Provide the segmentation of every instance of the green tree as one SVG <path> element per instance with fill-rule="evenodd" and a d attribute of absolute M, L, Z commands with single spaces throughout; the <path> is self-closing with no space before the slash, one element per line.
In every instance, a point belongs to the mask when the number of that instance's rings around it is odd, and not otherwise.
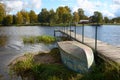
<path fill-rule="evenodd" d="M 41 9 L 43 10 L 38 14 L 38 21 L 42 23 L 48 23 L 49 21 L 49 13 L 46 8 Z"/>
<path fill-rule="evenodd" d="M 105 23 L 109 23 L 109 18 L 108 17 L 104 17 L 104 21 Z"/>
<path fill-rule="evenodd" d="M 18 24 L 22 24 L 23 22 L 23 18 L 21 12 L 17 12 L 16 19 L 16 23 Z"/>
<path fill-rule="evenodd" d="M 62 17 L 62 19 L 63 23 L 67 23 L 71 22 L 72 18 L 71 14 L 67 13 L 64 13 Z"/>
<path fill-rule="evenodd" d="M 71 12 L 71 11 L 69 7 L 67 6 L 63 7 L 58 7 L 56 11 L 56 13 L 58 16 L 58 21 L 56 22 L 61 23 L 68 22 L 68 20 L 71 21 L 71 15 L 72 17 Z M 65 20 L 66 20 L 66 21 L 65 22 Z"/>
<path fill-rule="evenodd" d="M 5 7 L 5 5 L 1 3 L 0 4 L 0 24 L 1 24 L 6 14 Z"/>
<path fill-rule="evenodd" d="M 78 12 L 74 12 L 73 15 L 73 22 L 79 22 L 79 17 Z"/>
<path fill-rule="evenodd" d="M 78 9 L 79 20 L 85 19 L 84 18 L 84 10 L 81 8 Z"/>
<path fill-rule="evenodd" d="M 91 23 L 95 23 L 96 21 L 94 14 L 93 16 L 90 16 L 89 19 Z"/>
<path fill-rule="evenodd" d="M 68 13 L 71 13 L 71 9 L 67 6 L 63 7 L 66 9 Z"/>
<path fill-rule="evenodd" d="M 81 8 L 78 9 L 79 20 L 88 19 L 88 17 L 84 14 L 84 10 Z"/>
<path fill-rule="evenodd" d="M 32 9 L 29 14 L 30 22 L 31 23 L 36 23 L 38 19 L 38 17 L 34 11 Z"/>
<path fill-rule="evenodd" d="M 102 13 L 101 13 L 97 11 L 95 11 L 94 14 L 95 21 L 98 23 L 103 23 L 103 18 Z"/>
<path fill-rule="evenodd" d="M 17 24 L 17 19 L 16 15 L 13 15 L 13 23 L 12 21 L 13 24 Z"/>
<path fill-rule="evenodd" d="M 49 12 L 49 21 L 50 25 L 55 24 L 53 23 L 57 23 L 56 22 L 58 18 L 58 17 L 52 8 Z"/>
<path fill-rule="evenodd" d="M 13 19 L 12 15 L 6 15 L 8 16 L 4 17 L 3 21 L 3 25 L 8 25 L 12 24 L 13 20 Z"/>
<path fill-rule="evenodd" d="M 29 17 L 29 13 L 27 11 L 23 10 L 19 12 L 21 13 L 23 18 L 23 22 L 24 24 L 28 24 L 30 21 Z"/>
<path fill-rule="evenodd" d="M 113 23 L 120 23 L 120 17 L 115 17 L 117 18 L 114 18 L 110 21 Z"/>

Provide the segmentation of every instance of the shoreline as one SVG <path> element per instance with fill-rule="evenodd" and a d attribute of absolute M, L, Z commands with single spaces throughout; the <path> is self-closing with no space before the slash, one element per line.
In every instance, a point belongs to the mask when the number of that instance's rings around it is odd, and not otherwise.
<path fill-rule="evenodd" d="M 41 23 L 38 23 L 34 24 L 19 24 L 7 25 L 0 25 L 0 27 L 11 27 L 15 26 L 15 27 L 28 26 L 35 26 L 48 27 L 58 27 L 59 26 L 60 27 L 69 26 L 69 24 L 62 24 L 64 23 L 59 24 L 55 24 L 51 25 L 47 23 L 46 24 L 42 24 L 41 26 Z M 116 25 L 120 26 L 120 22 L 119 24 L 109 23 L 104 23 L 100 26 L 105 25 Z M 79 27 L 83 25 L 82 24 L 78 24 L 75 26 Z M 85 24 L 85 26 L 91 26 L 91 24 Z M 72 26 L 74 26 L 73 24 Z"/>

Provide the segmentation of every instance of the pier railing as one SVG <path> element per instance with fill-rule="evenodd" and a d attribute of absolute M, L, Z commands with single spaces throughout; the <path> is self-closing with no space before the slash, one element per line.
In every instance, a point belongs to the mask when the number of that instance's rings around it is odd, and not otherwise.
<path fill-rule="evenodd" d="M 75 26 L 73 31 L 71 27 L 71 26 L 69 27 L 65 28 L 61 30 L 55 30 L 54 33 L 54 37 L 57 31 L 58 32 L 59 32 L 65 35 L 70 36 L 71 39 L 75 40 L 84 44 L 92 48 L 95 52 L 95 54 L 93 55 L 98 56 L 104 60 L 110 63 L 112 62 L 116 64 L 120 65 L 120 48 L 113 46 L 101 41 L 97 40 L 97 27 L 96 25 L 95 32 L 95 39 L 90 38 L 86 37 L 84 37 L 84 28 L 81 30 L 83 30 L 82 33 L 82 35 L 76 33 L 76 26 Z M 84 25 L 82 26 L 84 27 Z"/>

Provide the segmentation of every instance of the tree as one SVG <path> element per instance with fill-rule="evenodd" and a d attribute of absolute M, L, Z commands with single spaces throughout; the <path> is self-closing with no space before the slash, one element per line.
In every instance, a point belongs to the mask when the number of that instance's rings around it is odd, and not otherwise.
<path fill-rule="evenodd" d="M 79 20 L 85 19 L 84 18 L 84 10 L 81 8 L 78 9 Z"/>
<path fill-rule="evenodd" d="M 113 18 L 111 21 L 111 22 L 116 23 L 120 23 L 120 17 L 115 17 L 117 18 Z"/>
<path fill-rule="evenodd" d="M 38 21 L 42 23 L 48 23 L 49 21 L 49 13 L 46 8 L 41 9 L 43 10 L 38 14 Z"/>
<path fill-rule="evenodd" d="M 71 22 L 72 17 L 71 14 L 67 13 L 64 13 L 62 16 L 62 21 L 63 23 L 67 23 Z"/>
<path fill-rule="evenodd" d="M 79 22 L 79 17 L 78 12 L 74 12 L 73 15 L 73 22 Z"/>
<path fill-rule="evenodd" d="M 84 10 L 81 8 L 78 9 L 79 20 L 88 19 L 88 17 L 84 14 Z"/>
<path fill-rule="evenodd" d="M 13 20 L 13 17 L 10 15 L 6 15 L 8 16 L 4 17 L 3 22 L 4 25 L 8 25 L 12 24 Z"/>
<path fill-rule="evenodd" d="M 104 17 L 104 21 L 105 23 L 109 23 L 109 18 L 108 17 Z"/>
<path fill-rule="evenodd" d="M 102 13 L 98 12 L 99 11 L 95 11 L 94 14 L 95 21 L 98 23 L 102 23 L 103 22 L 103 18 Z"/>
<path fill-rule="evenodd" d="M 23 22 L 24 24 L 28 24 L 30 20 L 29 17 L 29 13 L 27 11 L 23 10 L 19 12 L 21 13 L 23 18 Z"/>
<path fill-rule="evenodd" d="M 1 3 L 0 4 L 0 24 L 1 24 L 6 14 L 5 7 L 5 5 Z"/>
<path fill-rule="evenodd" d="M 56 11 L 56 13 L 58 16 L 58 21 L 56 22 L 61 23 L 62 23 L 62 18 L 63 12 L 64 14 L 66 10 L 64 10 L 66 9 L 62 7 L 58 7 Z"/>
<path fill-rule="evenodd" d="M 66 7 L 58 7 L 56 11 L 56 13 L 58 16 L 58 21 L 56 22 L 60 23 L 64 23 L 70 21 L 71 21 L 72 17 L 71 19 L 72 14 L 71 16 L 71 12 L 70 8 L 67 7 L 69 6 L 64 6 Z M 65 20 L 66 20 L 66 21 L 65 22 Z"/>
<path fill-rule="evenodd" d="M 90 15 L 89 20 L 91 23 L 95 23 L 96 21 L 94 14 L 93 16 L 91 16 Z"/>
<path fill-rule="evenodd" d="M 58 17 L 52 8 L 49 12 L 49 21 L 50 25 L 55 24 L 53 23 L 57 23 L 56 22 L 58 18 Z"/>
<path fill-rule="evenodd" d="M 32 9 L 29 14 L 30 22 L 31 23 L 36 23 L 37 21 L 38 16 L 36 14 Z"/>
<path fill-rule="evenodd" d="M 22 24 L 23 22 L 23 18 L 21 12 L 18 12 L 16 16 L 16 20 L 17 24 Z"/>
<path fill-rule="evenodd" d="M 17 19 L 16 15 L 13 15 L 13 22 L 11 23 L 16 24 L 17 23 Z"/>

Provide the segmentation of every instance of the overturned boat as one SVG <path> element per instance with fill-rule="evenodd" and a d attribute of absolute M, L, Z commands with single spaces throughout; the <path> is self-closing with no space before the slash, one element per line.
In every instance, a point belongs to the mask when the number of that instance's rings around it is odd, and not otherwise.
<path fill-rule="evenodd" d="M 94 64 L 94 57 L 92 49 L 87 46 L 76 41 L 60 41 L 62 42 L 58 42 L 58 48 L 59 46 L 62 61 L 67 67 L 77 72 L 81 73 L 85 73 L 89 71 Z"/>

